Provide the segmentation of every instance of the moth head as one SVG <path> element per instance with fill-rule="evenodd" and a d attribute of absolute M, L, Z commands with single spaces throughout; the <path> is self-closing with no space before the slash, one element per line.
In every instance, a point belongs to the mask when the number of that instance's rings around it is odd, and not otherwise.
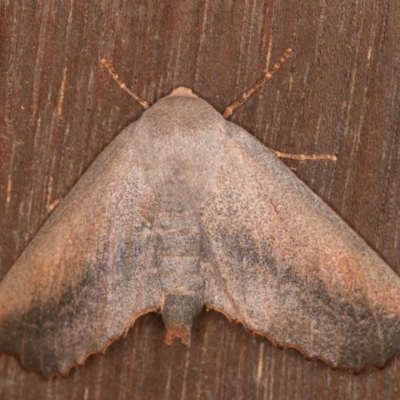
<path fill-rule="evenodd" d="M 193 91 L 189 88 L 183 87 L 182 86 L 175 89 L 171 92 L 169 96 L 180 96 L 178 97 L 184 96 L 198 98 L 198 96 L 192 92 Z"/>

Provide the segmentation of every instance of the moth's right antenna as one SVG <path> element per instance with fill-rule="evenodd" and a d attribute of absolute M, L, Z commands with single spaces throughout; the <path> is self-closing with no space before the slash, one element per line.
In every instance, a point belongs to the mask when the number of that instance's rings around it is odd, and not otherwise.
<path fill-rule="evenodd" d="M 286 60 L 290 55 L 293 49 L 289 48 L 275 64 L 272 69 L 267 72 L 260 81 L 259 81 L 251 88 L 232 104 L 226 108 L 222 115 L 226 119 L 231 115 L 234 110 L 240 106 L 259 88 L 268 80 L 270 79 L 273 74 Z M 277 157 L 281 158 L 292 159 L 301 161 L 308 160 L 327 160 L 325 159 L 336 161 L 337 159 L 336 155 L 324 154 L 313 154 L 309 155 L 301 154 L 292 154 L 280 152 L 276 150 L 269 148 Z"/>
<path fill-rule="evenodd" d="M 291 53 L 293 49 L 289 48 L 283 55 L 275 64 L 272 69 L 268 71 L 260 81 L 259 81 L 251 88 L 246 92 L 238 99 L 234 103 L 227 107 L 223 113 L 223 117 L 226 119 L 232 114 L 234 110 L 240 106 L 260 87 L 268 80 L 269 80 L 273 73 L 284 63 Z"/>
<path fill-rule="evenodd" d="M 112 75 L 113 79 L 117 82 L 121 89 L 125 91 L 135 99 L 144 109 L 148 109 L 150 107 L 149 103 L 141 98 L 128 88 L 120 79 L 115 70 L 113 66 L 108 60 L 104 59 L 101 60 L 101 61 L 103 65 L 107 68 L 110 74 Z"/>

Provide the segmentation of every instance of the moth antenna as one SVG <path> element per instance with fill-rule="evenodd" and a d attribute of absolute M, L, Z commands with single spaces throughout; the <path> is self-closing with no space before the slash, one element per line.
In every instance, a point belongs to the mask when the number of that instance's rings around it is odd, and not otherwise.
<path fill-rule="evenodd" d="M 104 59 L 101 60 L 102 64 L 106 67 L 113 78 L 117 83 L 120 87 L 122 89 L 125 91 L 137 101 L 144 109 L 148 109 L 150 107 L 149 103 L 140 97 L 128 88 L 124 82 L 120 79 L 115 70 L 113 66 L 108 60 Z"/>
<path fill-rule="evenodd" d="M 269 148 L 278 158 L 292 159 L 301 161 L 310 160 L 322 160 L 326 159 L 334 161 L 338 160 L 336 159 L 338 158 L 334 155 L 328 154 L 312 154 L 308 155 L 302 154 L 295 154 L 285 153 Z"/>
<path fill-rule="evenodd" d="M 284 63 L 291 53 L 293 49 L 289 48 L 286 51 L 270 70 L 266 73 L 260 81 L 259 81 L 239 98 L 236 101 L 226 108 L 222 115 L 226 119 L 232 114 L 235 109 L 239 107 L 246 102 L 249 97 L 260 87 L 268 80 L 269 80 L 275 71 Z"/>

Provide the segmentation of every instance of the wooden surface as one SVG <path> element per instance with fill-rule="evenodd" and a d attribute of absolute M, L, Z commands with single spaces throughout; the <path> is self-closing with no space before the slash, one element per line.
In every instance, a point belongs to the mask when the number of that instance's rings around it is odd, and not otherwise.
<path fill-rule="evenodd" d="M 126 1 L 110 0 L 84 1 L 4 1 L 0 6 L 0 279 L 46 219 L 53 202 L 66 194 L 100 152 L 121 129 L 141 115 L 143 110 L 114 83 L 100 61 L 104 56 L 112 61 L 122 79 L 142 97 L 153 103 L 181 84 L 187 86 L 221 111 L 261 76 L 288 47 L 295 49 L 292 56 L 267 85 L 230 118 L 266 144 L 283 152 L 337 154 L 338 161 L 288 162 L 298 176 L 348 222 L 396 271 L 400 273 L 400 76 L 400 2 L 393 0 L 366 0 L 337 2 L 333 0 L 236 0 Z M 37 374 L 23 370 L 13 357 L 0 355 L 0 399 L 281 399 L 397 399 L 400 395 L 400 358 L 393 359 L 383 371 L 367 371 L 355 377 L 343 371 L 331 371 L 321 362 L 307 362 L 297 351 L 280 351 L 266 340 L 249 334 L 239 325 L 231 325 L 221 314 L 204 312 L 196 319 L 189 347 L 176 343 L 169 347 L 163 343 L 165 332 L 160 316 L 152 314 L 140 318 L 125 339 L 111 345 L 104 355 L 91 356 L 83 367 L 72 369 L 69 378 L 46 381 Z"/>

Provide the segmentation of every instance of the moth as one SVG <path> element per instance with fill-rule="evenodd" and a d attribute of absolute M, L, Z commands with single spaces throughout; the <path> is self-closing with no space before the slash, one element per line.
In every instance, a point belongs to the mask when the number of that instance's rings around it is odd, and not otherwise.
<path fill-rule="evenodd" d="M 302 182 L 268 149 L 242 128 L 228 121 L 209 104 L 187 89 L 179 87 L 151 107 L 135 95 L 147 111 L 112 141 L 49 218 L 0 283 L 0 351 L 14 354 L 26 368 L 40 371 L 46 376 L 66 376 L 72 366 L 83 363 L 90 354 L 104 351 L 111 342 L 123 336 L 139 316 L 152 311 L 161 313 L 167 331 L 166 342 L 170 344 L 175 337 L 187 342 L 193 319 L 204 306 L 222 312 L 229 320 L 241 323 L 249 331 L 266 337 L 278 346 L 296 348 L 308 358 L 324 360 L 331 368 L 342 367 L 354 373 L 369 367 L 382 368 L 388 359 L 400 351 L 400 280 L 394 271 L 336 214 Z M 252 93 L 248 92 L 224 112 L 226 117 Z M 288 55 L 289 50 L 268 74 L 276 70 Z M 114 77 L 124 90 L 128 90 L 111 69 Z"/>

